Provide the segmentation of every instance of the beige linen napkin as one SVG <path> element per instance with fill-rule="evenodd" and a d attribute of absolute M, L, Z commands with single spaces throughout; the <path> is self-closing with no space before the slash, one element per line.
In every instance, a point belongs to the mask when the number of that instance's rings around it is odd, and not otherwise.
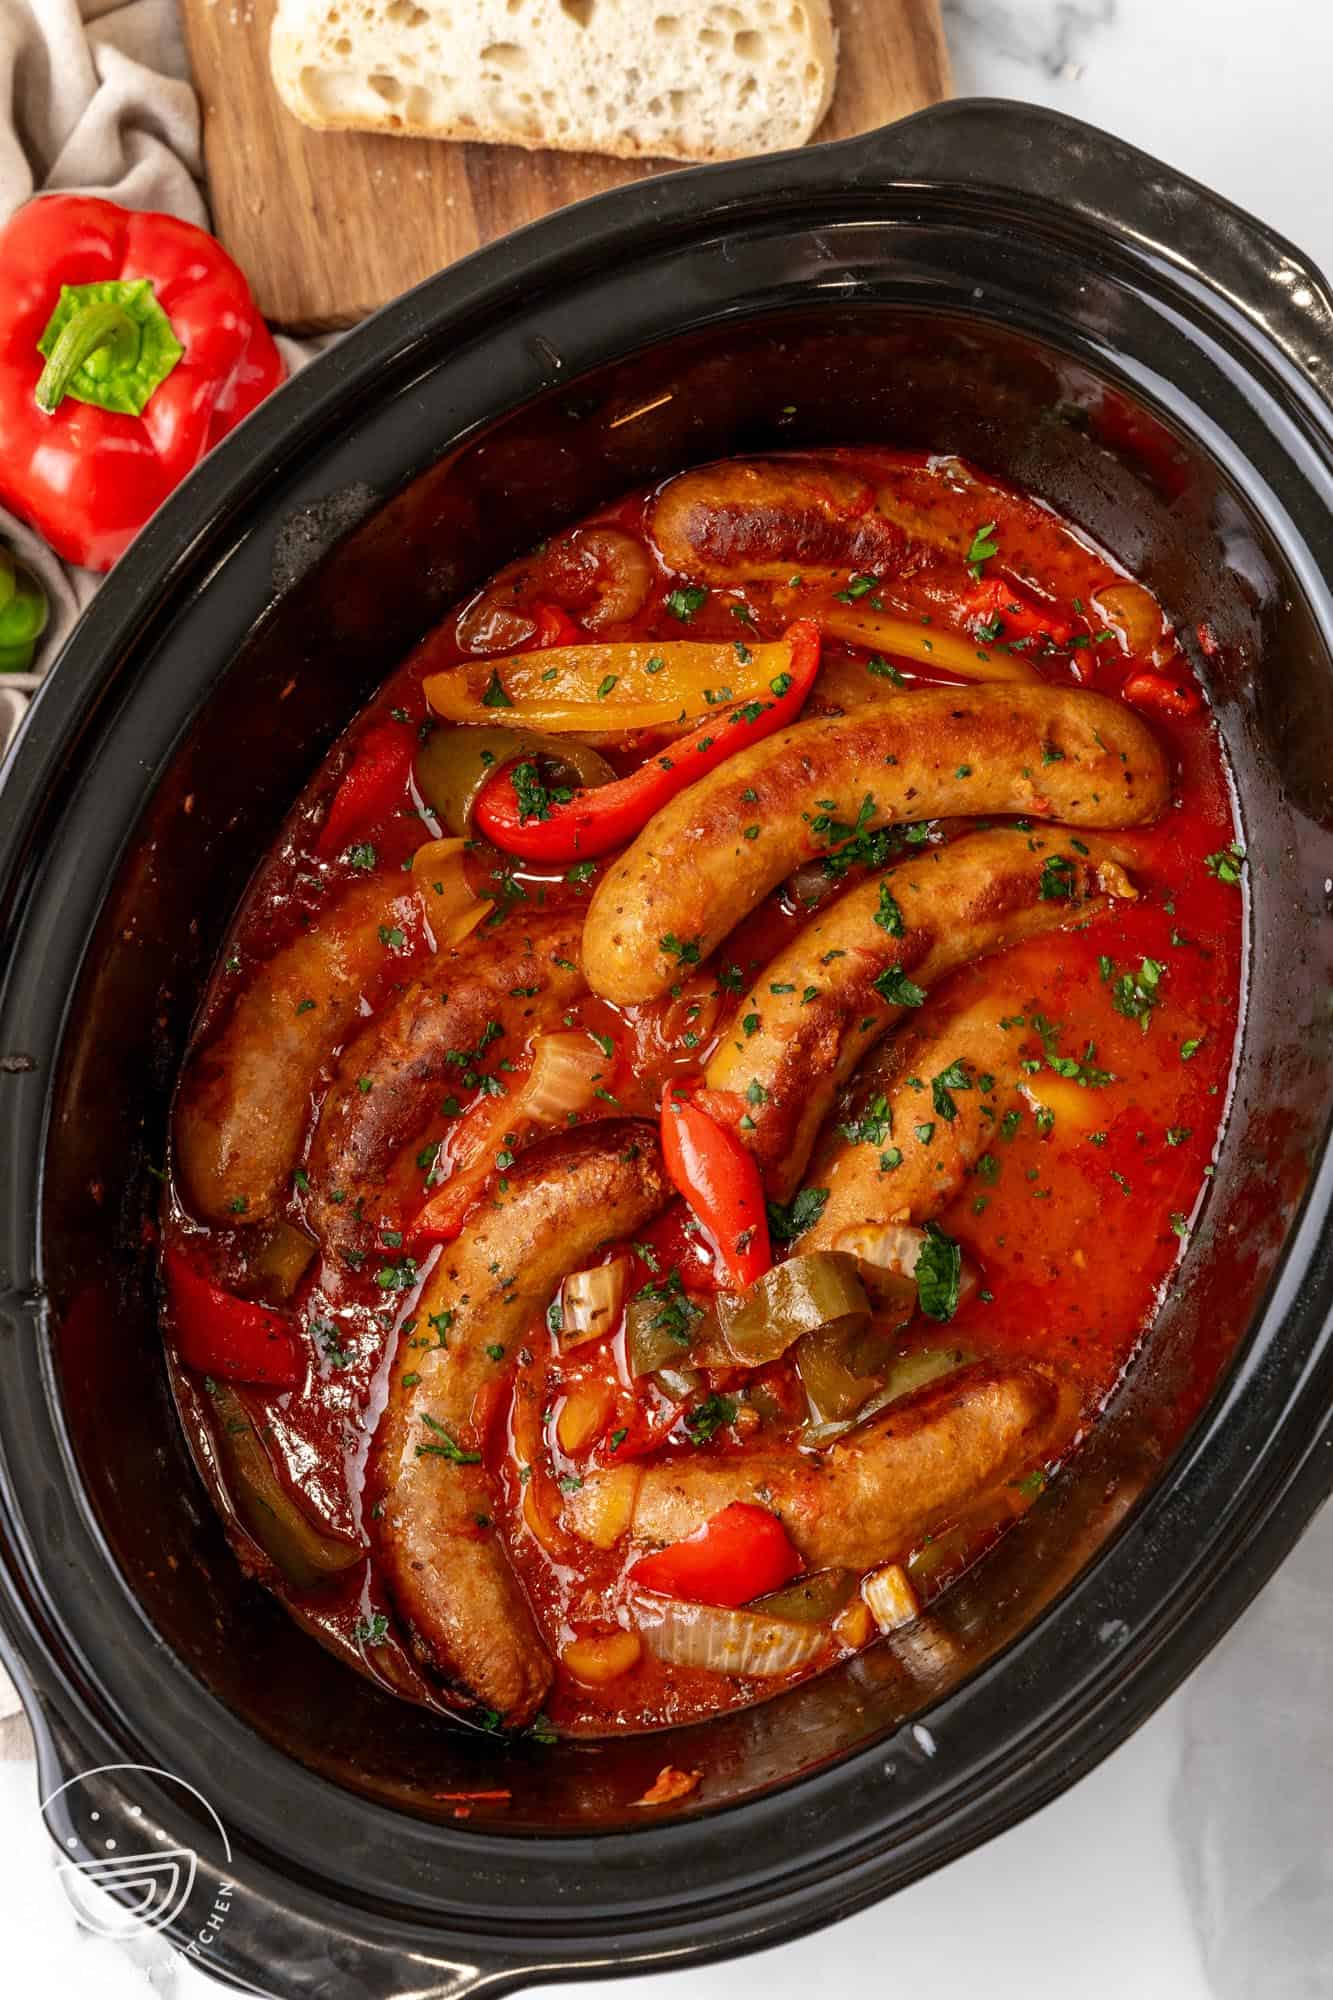
<path fill-rule="evenodd" d="M 199 110 L 191 85 L 174 0 L 82 0 L 0 0 L 0 225 L 32 194 L 50 190 L 94 192 L 136 209 L 163 209 L 206 227 L 209 219 L 202 189 Z M 0 754 L 13 733 L 31 689 L 56 655 L 98 582 L 96 575 L 61 565 L 40 540 L 0 508 L 0 535 L 43 579 L 51 600 L 51 621 L 30 676 L 0 675 Z M 290 371 L 315 349 L 279 340 Z"/>

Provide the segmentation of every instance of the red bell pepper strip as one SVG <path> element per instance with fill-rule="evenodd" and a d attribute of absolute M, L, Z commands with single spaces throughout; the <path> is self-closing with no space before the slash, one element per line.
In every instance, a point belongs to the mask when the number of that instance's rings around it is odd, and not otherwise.
<path fill-rule="evenodd" d="M 182 1361 L 201 1372 L 224 1379 L 285 1388 L 295 1387 L 304 1377 L 293 1320 L 289 1316 L 259 1302 L 239 1298 L 223 1290 L 198 1270 L 180 1248 L 172 1246 L 164 1252 L 163 1267 L 176 1342 Z"/>
<path fill-rule="evenodd" d="M 44 195 L 23 206 L 0 233 L 0 501 L 37 529 L 65 561 L 107 570 L 188 471 L 281 381 L 286 370 L 238 266 L 204 230 L 169 215 L 131 212 L 96 197 Z"/>
<path fill-rule="evenodd" d="M 1198 690 L 1186 682 L 1178 682 L 1156 672 L 1140 670 L 1127 677 L 1122 688 L 1123 699 L 1140 710 L 1155 711 L 1165 716 L 1182 719 L 1198 712 L 1202 705 L 1202 698 Z"/>
<path fill-rule="evenodd" d="M 582 643 L 582 637 L 576 624 L 560 606 L 543 601 L 535 607 L 537 629 L 533 645 L 534 650 Z"/>
<path fill-rule="evenodd" d="M 1031 603 L 1012 585 L 998 578 L 987 578 L 961 599 L 966 626 L 976 636 L 976 625 L 989 626 L 998 616 L 1003 628 L 1000 644 L 1015 637 L 1034 639 L 1045 636 L 1056 646 L 1067 646 L 1073 630 L 1069 622 L 1040 605 Z"/>
<path fill-rule="evenodd" d="M 315 842 L 317 854 L 326 859 L 335 856 L 363 832 L 405 803 L 406 788 L 416 746 L 412 732 L 401 723 L 373 724 L 362 737 L 335 794 Z"/>
<path fill-rule="evenodd" d="M 687 1538 L 639 1559 L 628 1572 L 632 1581 L 643 1588 L 690 1602 L 735 1608 L 781 1587 L 801 1572 L 802 1560 L 778 1517 L 759 1505 L 737 1501 L 728 1505 Z"/>
<path fill-rule="evenodd" d="M 772 700 L 752 700 L 716 714 L 627 777 L 596 788 L 577 790 L 567 802 L 550 802 L 544 818 L 524 817 L 512 781 L 512 764 L 499 771 L 478 794 L 474 807 L 474 826 L 502 851 L 536 861 L 563 862 L 599 856 L 627 844 L 666 802 L 729 757 L 797 719 L 819 668 L 821 636 L 813 621 L 801 620 L 789 627 L 785 636 L 791 647 L 790 669 L 772 683 Z"/>
<path fill-rule="evenodd" d="M 714 1248 L 726 1288 L 743 1291 L 770 1268 L 772 1259 L 766 1210 L 758 1166 L 738 1137 L 668 1085 L 662 1101 L 662 1136 L 665 1162 L 669 1177 L 703 1227 Z"/>

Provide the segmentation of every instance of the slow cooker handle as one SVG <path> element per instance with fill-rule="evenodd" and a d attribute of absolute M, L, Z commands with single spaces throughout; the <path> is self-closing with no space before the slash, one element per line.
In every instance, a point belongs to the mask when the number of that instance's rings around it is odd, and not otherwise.
<path fill-rule="evenodd" d="M 242 1854 L 202 1793 L 157 1767 L 119 1761 L 103 1739 L 83 1739 L 39 1699 L 17 1656 L 2 1648 L 0 1654 L 13 1672 L 36 1743 L 40 1816 L 57 1850 L 56 1864 L 73 1918 L 84 1930 L 129 1942 L 157 1933 L 226 1987 L 250 1994 L 355 1994 L 358 2000 L 455 2000 L 513 1993 L 533 1976 L 529 1967 L 482 1957 L 445 1958 L 428 1926 L 415 1934 L 408 1924 L 358 1908 L 343 1910 L 332 1889 L 310 1900 L 253 1854 Z"/>
<path fill-rule="evenodd" d="M 1041 107 L 988 99 L 956 99 L 847 142 L 842 149 L 864 179 L 923 180 L 1006 192 L 1054 205 L 1122 238 L 1139 257 L 1157 261 L 1208 289 L 1227 311 L 1242 313 L 1251 330 L 1277 346 L 1302 383 L 1318 391 L 1325 425 L 1333 411 L 1333 291 L 1320 270 L 1285 238 L 1222 198 L 1106 132 Z"/>

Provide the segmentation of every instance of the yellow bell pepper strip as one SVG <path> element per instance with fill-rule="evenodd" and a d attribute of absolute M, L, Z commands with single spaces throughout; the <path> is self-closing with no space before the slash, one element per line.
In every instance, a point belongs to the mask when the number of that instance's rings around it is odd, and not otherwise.
<path fill-rule="evenodd" d="M 855 646 L 904 659 L 968 681 L 986 682 L 1007 681 L 1031 683 L 1038 678 L 1031 666 L 1013 653 L 917 620 L 875 611 L 857 604 L 846 607 L 833 603 L 813 611 L 826 633 Z"/>
<path fill-rule="evenodd" d="M 679 641 L 562 645 L 515 655 L 501 662 L 475 661 L 426 678 L 423 692 L 435 713 L 449 722 L 473 724 L 507 723 L 554 733 L 609 734 L 645 729 L 670 729 L 692 716 L 765 694 L 774 678 L 790 666 L 786 639 L 772 643 Z"/>
<path fill-rule="evenodd" d="M 720 713 L 624 778 L 592 790 L 578 790 L 567 800 L 554 800 L 533 780 L 516 787 L 514 766 L 506 767 L 478 794 L 474 808 L 475 829 L 502 851 L 536 861 L 563 862 L 600 856 L 628 843 L 664 803 L 731 755 L 796 720 L 818 672 L 821 642 L 818 627 L 806 619 L 795 622 L 775 649 L 783 664 L 760 695 Z"/>

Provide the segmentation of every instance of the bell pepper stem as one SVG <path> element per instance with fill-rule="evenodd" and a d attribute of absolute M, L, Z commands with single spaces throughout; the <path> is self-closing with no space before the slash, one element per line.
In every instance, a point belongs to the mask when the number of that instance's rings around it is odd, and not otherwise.
<path fill-rule="evenodd" d="M 137 357 L 141 340 L 140 327 L 124 307 L 112 301 L 100 300 L 87 302 L 72 315 L 63 328 L 38 381 L 35 394 L 39 407 L 49 414 L 57 410 L 78 370 L 98 351 L 113 347 L 113 365 L 132 367 Z"/>

